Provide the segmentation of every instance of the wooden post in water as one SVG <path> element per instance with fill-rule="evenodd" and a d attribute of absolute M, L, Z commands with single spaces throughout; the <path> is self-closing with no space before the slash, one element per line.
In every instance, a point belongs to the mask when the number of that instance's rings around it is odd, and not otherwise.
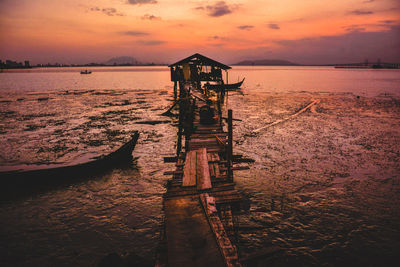
<path fill-rule="evenodd" d="M 233 145 L 233 125 L 232 120 L 233 118 L 231 109 L 229 109 L 228 112 L 228 146 L 227 153 L 228 171 L 228 179 L 234 180 L 233 179 L 232 170 L 232 163 Z"/>
<path fill-rule="evenodd" d="M 177 81 L 174 81 L 174 101 L 178 100 L 177 99 Z"/>
<path fill-rule="evenodd" d="M 220 93 L 221 91 L 221 103 L 224 104 L 225 96 L 225 87 L 223 86 L 224 84 L 222 80 L 220 84 L 221 84 Z"/>
<path fill-rule="evenodd" d="M 177 150 L 177 156 L 178 158 L 182 148 L 183 121 L 184 115 L 184 105 L 183 90 L 183 86 L 180 82 L 180 87 L 179 106 L 179 114 L 178 131 Z"/>
<path fill-rule="evenodd" d="M 178 158 L 181 151 L 182 147 L 182 126 L 180 122 L 179 124 L 178 134 L 177 149 L 177 156 Z"/>
<path fill-rule="evenodd" d="M 184 88 L 183 90 L 184 86 L 184 83 L 181 81 L 179 81 L 179 99 L 181 99 L 182 98 L 184 93 L 183 92 Z"/>
<path fill-rule="evenodd" d="M 222 115 L 221 100 L 221 96 L 222 94 L 220 90 L 218 93 L 217 91 L 217 101 L 218 115 L 220 119 L 219 121 L 220 123 L 220 127 L 222 127 Z"/>

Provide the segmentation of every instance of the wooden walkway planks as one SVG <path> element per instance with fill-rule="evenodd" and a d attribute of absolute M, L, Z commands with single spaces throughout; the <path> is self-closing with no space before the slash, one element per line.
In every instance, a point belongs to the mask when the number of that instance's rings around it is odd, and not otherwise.
<path fill-rule="evenodd" d="M 168 266 L 174 266 L 178 267 L 183 266 L 224 266 L 224 261 L 221 255 L 213 233 L 209 226 L 206 216 L 202 209 L 198 195 L 197 196 L 183 197 L 165 200 L 164 205 L 167 248 Z"/>
<path fill-rule="evenodd" d="M 227 133 L 223 132 L 221 121 L 214 124 L 208 125 L 200 124 L 200 119 L 198 113 L 199 106 L 196 107 L 193 125 L 194 129 L 190 137 L 187 141 L 184 150 L 179 156 L 175 171 L 170 172 L 174 176 L 168 181 L 167 190 L 164 196 L 165 228 L 165 243 L 167 253 L 165 265 L 172 266 L 240 266 L 236 249 L 229 239 L 233 232 L 233 221 L 231 207 L 240 203 L 242 199 L 241 195 L 235 190 L 231 179 L 227 177 L 227 161 L 225 156 L 227 141 Z"/>
<path fill-rule="evenodd" d="M 207 154 L 207 148 L 200 148 L 200 149 L 188 151 L 186 154 L 186 157 L 183 169 L 183 173 L 182 186 L 185 187 L 196 186 L 197 184 L 197 189 L 201 190 L 208 189 L 212 188 L 211 180 L 211 176 L 215 177 L 215 172 L 213 172 L 214 175 L 210 175 L 210 171 L 213 166 L 208 164 L 209 158 Z"/>
<path fill-rule="evenodd" d="M 202 190 L 206 189 L 210 189 L 212 187 L 209 168 L 207 154 L 207 150 L 206 148 L 203 148 L 196 150 L 197 158 L 196 170 L 197 176 L 197 189 Z"/>
<path fill-rule="evenodd" d="M 196 169 L 197 159 L 197 155 L 196 151 L 190 151 L 186 153 L 185 165 L 184 163 L 183 177 L 182 186 L 186 187 L 189 186 L 195 186 L 196 184 Z"/>

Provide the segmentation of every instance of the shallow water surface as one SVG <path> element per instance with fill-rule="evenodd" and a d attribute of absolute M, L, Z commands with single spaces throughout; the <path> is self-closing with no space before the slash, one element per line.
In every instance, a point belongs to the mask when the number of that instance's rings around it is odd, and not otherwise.
<path fill-rule="evenodd" d="M 255 160 L 248 171 L 236 171 L 235 176 L 237 187 L 251 202 L 250 210 L 237 215 L 237 236 L 239 253 L 245 257 L 253 252 L 273 246 L 282 247 L 281 252 L 261 260 L 258 266 L 366 266 L 390 266 L 390 260 L 399 260 L 400 220 L 399 204 L 400 182 L 400 125 L 399 72 L 340 70 L 329 68 L 292 67 L 236 67 L 230 72 L 229 81 L 246 76 L 243 92 L 230 93 L 226 108 L 233 108 L 234 117 L 243 120 L 234 124 L 234 151 Z M 129 165 L 27 197 L 0 203 L 0 261 L 7 266 L 47 266 L 96 265 L 105 255 L 114 252 L 124 255 L 137 255 L 140 263 L 153 260 L 159 237 L 159 228 L 162 222 L 162 195 L 165 191 L 164 184 L 169 177 L 162 173 L 173 169 L 173 164 L 164 164 L 162 157 L 174 155 L 177 131 L 175 119 L 160 116 L 171 104 L 172 88 L 167 68 L 136 69 L 100 68 L 92 70 L 94 75 L 80 76 L 77 69 L 4 73 L 0 74 L 0 170 L 6 170 L 40 164 L 65 163 L 87 156 L 108 153 L 126 142 L 133 131 L 140 131 L 140 137 Z M 314 101 L 315 105 L 296 117 L 284 120 Z M 153 125 L 139 122 L 158 122 Z"/>

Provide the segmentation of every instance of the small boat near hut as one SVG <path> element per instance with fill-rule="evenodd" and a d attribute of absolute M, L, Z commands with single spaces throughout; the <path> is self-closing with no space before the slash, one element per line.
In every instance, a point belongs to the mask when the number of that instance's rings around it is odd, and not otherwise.
<path fill-rule="evenodd" d="M 242 81 L 236 83 L 230 84 L 214 84 L 206 83 L 205 86 L 208 89 L 216 90 L 220 90 L 222 89 L 226 90 L 226 91 L 239 89 L 242 85 L 245 79 L 244 77 L 242 80 Z"/>
<path fill-rule="evenodd" d="M 82 71 L 81 70 L 80 74 L 90 74 L 93 72 L 86 70 Z"/>

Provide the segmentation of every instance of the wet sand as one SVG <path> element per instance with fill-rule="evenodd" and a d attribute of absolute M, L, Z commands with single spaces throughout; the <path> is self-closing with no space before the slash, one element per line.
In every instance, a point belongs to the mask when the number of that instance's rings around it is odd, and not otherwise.
<path fill-rule="evenodd" d="M 113 252 L 123 255 L 129 254 L 129 258 L 141 263 L 152 262 L 159 239 L 159 231 L 162 219 L 162 197 L 165 179 L 163 173 L 169 167 L 164 165 L 162 155 L 173 155 L 175 138 L 173 120 L 160 115 L 171 104 L 167 90 L 94 90 L 79 90 L 64 92 L 23 93 L 2 94 L 0 100 L 1 127 L 0 142 L 0 170 L 27 168 L 34 166 L 43 167 L 50 163 L 66 163 L 115 150 L 130 138 L 130 133 L 137 130 L 141 133 L 133 154 L 131 165 L 98 174 L 88 174 L 79 181 L 19 199 L 0 203 L 0 261 L 6 266 L 95 266 L 107 255 Z M 37 125 L 36 129 L 26 130 L 28 125 Z M 150 120 L 151 124 L 137 124 L 137 122 L 145 122 Z M 155 125 L 154 121 L 165 121 Z M 49 97 L 46 101 L 37 99 Z M 165 123 L 166 119 L 172 123 Z"/>
<path fill-rule="evenodd" d="M 239 251 L 243 257 L 262 248 L 278 245 L 284 251 L 264 260 L 265 264 L 276 266 L 320 266 L 365 265 L 376 266 L 389 265 L 390 260 L 399 260 L 400 232 L 400 98 L 392 95 L 384 95 L 368 98 L 347 93 L 292 92 L 288 93 L 273 93 L 244 90 L 244 95 L 231 93 L 227 105 L 234 110 L 234 117 L 244 121 L 234 123 L 234 152 L 256 160 L 249 171 L 237 171 L 234 176 L 238 187 L 251 201 L 251 210 L 238 216 Z M 102 202 L 121 195 L 113 204 L 125 206 L 130 201 L 141 203 L 148 209 L 135 207 L 128 225 L 125 214 L 120 214 L 113 207 L 113 224 L 120 223 L 124 227 L 111 233 L 125 241 L 118 249 L 133 250 L 147 258 L 153 255 L 158 241 L 156 229 L 161 222 L 161 216 L 152 214 L 161 212 L 161 195 L 165 190 L 162 186 L 167 177 L 162 176 L 162 172 L 170 170 L 168 164 L 162 164 L 162 155 L 174 154 L 175 128 L 159 115 L 169 107 L 172 92 L 165 90 L 122 91 L 96 90 L 2 95 L 0 99 L 0 169 L 5 170 L 21 164 L 43 164 L 68 162 L 86 155 L 106 153 L 124 143 L 132 131 L 139 130 L 141 137 L 133 156 L 139 157 L 135 171 L 128 171 L 135 178 L 124 177 L 124 184 L 118 185 L 118 171 L 104 181 L 96 181 L 96 193 L 85 184 L 50 193 L 26 203 L 15 203 L 2 207 L 2 220 L 18 221 L 21 213 L 41 207 L 52 216 L 53 206 L 43 208 L 44 203 L 55 203 L 66 194 L 82 200 L 82 205 L 91 205 L 92 199 L 85 196 L 95 194 L 100 210 Z M 84 242 L 86 254 L 81 256 L 84 263 L 92 262 L 94 256 L 108 252 L 104 247 L 95 252 L 89 249 L 96 238 L 96 234 Z M 108 227 L 107 219 L 101 226 L 92 221 L 88 223 L 68 208 L 68 202 L 56 211 L 64 216 L 70 213 L 90 229 Z M 137 240 L 147 240 L 145 251 L 141 249 L 141 242 L 129 242 L 129 234 L 123 235 L 130 228 Z M 45 227 L 53 230 L 53 236 L 63 235 L 57 231 L 58 224 L 56 220 Z M 26 231 L 30 226 L 17 223 L 11 232 Z M 111 195 L 107 194 L 107 180 L 116 186 Z M 290 117 L 314 101 L 318 102 L 297 116 Z M 31 236 L 27 233 L 21 240 L 8 238 L 17 245 Z M 60 257 L 62 250 L 51 253 L 52 258 Z M 143 221 L 144 228 L 138 227 L 136 221 Z M 66 262 L 75 262 L 72 255 Z M 110 211 L 100 212 L 105 217 Z M 63 249 L 74 251 L 74 246 Z M 108 236 L 115 244 L 119 241 Z M 30 249 L 23 247 L 14 251 Z M 29 222 L 35 224 L 34 217 Z M 47 236 L 40 236 L 41 241 Z"/>
<path fill-rule="evenodd" d="M 255 250 L 274 245 L 282 247 L 288 257 L 277 256 L 266 261 L 273 266 L 289 265 L 294 266 L 322 265 L 335 266 L 349 265 L 358 266 L 362 265 L 381 266 L 399 259 L 400 237 L 400 134 L 400 98 L 388 95 L 383 95 L 373 98 L 368 98 L 347 94 L 305 93 L 259 94 L 256 99 L 253 94 L 242 97 L 232 97 L 230 104 L 235 110 L 234 117 L 243 119 L 245 123 L 238 123 L 235 133 L 236 143 L 236 151 L 256 160 L 249 173 L 244 171 L 236 173 L 236 181 L 253 203 L 249 214 L 239 216 L 244 229 L 260 229 L 239 231 L 241 253 L 245 255 Z M 319 101 L 300 116 L 285 120 L 315 100 Z M 254 129 L 258 129 L 283 119 L 283 122 L 254 133 Z"/>
<path fill-rule="evenodd" d="M 109 153 L 128 141 L 135 129 L 145 129 L 146 124 L 168 123 L 172 120 L 159 116 L 166 100 L 162 97 L 167 91 L 136 90 L 132 91 L 96 90 L 86 91 L 69 91 L 42 93 L 15 94 L 4 97 L 0 101 L 0 171 L 32 168 L 32 165 L 41 165 L 60 164 L 79 163 L 100 155 Z M 162 105 L 154 109 L 149 103 L 149 98 L 155 94 L 159 100 L 158 104 Z M 143 124 L 145 127 L 138 127 L 134 124 Z"/>

